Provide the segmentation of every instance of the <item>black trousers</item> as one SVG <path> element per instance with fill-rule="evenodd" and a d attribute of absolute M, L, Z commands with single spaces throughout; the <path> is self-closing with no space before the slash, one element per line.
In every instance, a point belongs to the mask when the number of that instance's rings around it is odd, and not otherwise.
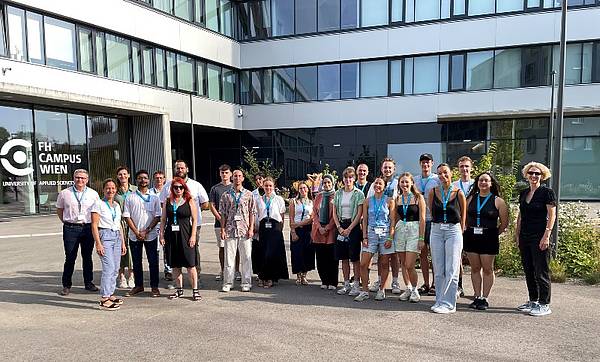
<path fill-rule="evenodd" d="M 334 244 L 321 244 L 317 243 L 315 245 L 317 270 L 322 283 L 323 285 L 329 285 L 338 286 L 339 263 L 334 256 Z"/>
<path fill-rule="evenodd" d="M 550 258 L 550 248 L 543 251 L 539 249 L 539 242 L 541 238 L 526 238 L 526 240 L 520 239 L 521 245 L 519 246 L 521 254 L 522 265 L 524 270 L 530 301 L 537 301 L 541 304 L 549 304 L 551 297 L 551 291 L 550 270 L 549 266 Z"/>
<path fill-rule="evenodd" d="M 81 245 L 81 250 L 84 285 L 87 286 L 93 282 L 93 262 L 92 255 L 94 247 L 94 241 L 91 230 L 91 224 L 83 224 L 79 225 L 66 223 L 63 226 L 63 240 L 65 256 L 62 278 L 62 284 L 64 288 L 72 288 L 72 278 L 78 253 L 79 246 Z"/>

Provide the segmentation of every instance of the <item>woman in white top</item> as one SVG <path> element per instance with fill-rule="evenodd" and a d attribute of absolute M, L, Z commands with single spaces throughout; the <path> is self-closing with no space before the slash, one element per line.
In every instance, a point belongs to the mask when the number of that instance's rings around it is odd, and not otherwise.
<path fill-rule="evenodd" d="M 116 280 L 121 258 L 127 251 L 121 224 L 121 210 L 118 203 L 114 199 L 117 189 L 116 181 L 108 179 L 103 182 L 104 199 L 98 200 L 91 210 L 92 232 L 95 243 L 96 250 L 101 260 L 102 266 L 101 289 L 100 287 L 101 299 L 99 305 L 100 309 L 105 310 L 117 310 L 123 302 L 122 299 L 117 298 L 113 295 L 116 288 Z"/>
<path fill-rule="evenodd" d="M 306 276 L 308 271 L 314 270 L 315 266 L 315 252 L 314 247 L 311 242 L 311 231 L 313 204 L 310 194 L 308 185 L 304 182 L 300 182 L 298 186 L 298 194 L 296 198 L 290 199 L 289 215 L 291 235 L 290 246 L 292 269 L 292 273 L 297 275 L 296 285 L 309 285 Z"/>
<path fill-rule="evenodd" d="M 286 206 L 283 198 L 275 194 L 274 189 L 274 180 L 270 177 L 266 177 L 263 182 L 263 188 L 265 193 L 259 200 L 257 204 L 258 209 L 259 231 L 259 238 L 263 244 L 262 265 L 258 277 L 262 281 L 265 288 L 269 288 L 280 279 L 289 279 L 283 234 L 283 223 Z"/>

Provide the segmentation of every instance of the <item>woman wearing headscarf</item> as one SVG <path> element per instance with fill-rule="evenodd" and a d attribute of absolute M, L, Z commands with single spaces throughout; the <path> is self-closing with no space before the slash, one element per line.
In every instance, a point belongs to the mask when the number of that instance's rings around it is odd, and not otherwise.
<path fill-rule="evenodd" d="M 321 289 L 336 290 L 338 282 L 338 263 L 335 258 L 334 252 L 335 232 L 335 223 L 333 217 L 333 212 L 334 182 L 333 176 L 328 174 L 323 176 L 322 184 L 324 190 L 316 196 L 313 204 L 312 223 L 311 237 L 312 241 L 315 246 L 317 269 L 321 282 Z"/>

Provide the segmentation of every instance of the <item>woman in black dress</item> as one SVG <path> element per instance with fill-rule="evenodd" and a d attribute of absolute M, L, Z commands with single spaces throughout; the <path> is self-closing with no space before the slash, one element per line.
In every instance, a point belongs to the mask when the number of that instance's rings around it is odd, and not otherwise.
<path fill-rule="evenodd" d="M 196 251 L 197 246 L 196 241 L 197 219 L 197 207 L 184 180 L 179 177 L 175 177 L 172 182 L 170 188 L 169 197 L 164 205 L 161 219 L 160 234 L 161 236 L 160 241 L 162 245 L 166 245 L 166 257 L 169 265 L 173 268 L 173 276 L 176 283 L 176 289 L 175 293 L 169 296 L 169 299 L 176 299 L 183 296 L 183 281 L 181 269 L 186 266 L 189 278 L 193 290 L 192 299 L 195 301 L 202 299 L 197 288 L 198 278 L 196 267 L 198 263 Z"/>
<path fill-rule="evenodd" d="M 489 172 L 484 172 L 477 176 L 467 199 L 467 227 L 463 236 L 464 242 L 463 249 L 467 254 L 471 268 L 471 277 L 474 293 L 474 301 L 470 305 L 470 309 L 485 310 L 489 307 L 488 298 L 495 278 L 494 271 L 494 261 L 499 252 L 499 235 L 504 232 L 508 224 L 508 209 L 504 200 L 499 197 L 500 189 L 498 182 Z"/>
<path fill-rule="evenodd" d="M 517 308 L 521 311 L 526 312 L 533 316 L 542 316 L 551 314 L 550 304 L 551 288 L 549 263 L 550 259 L 549 241 L 556 217 L 556 198 L 553 190 L 540 183 L 551 177 L 550 170 L 543 164 L 535 162 L 530 162 L 522 169 L 522 174 L 529 182 L 529 188 L 520 193 L 519 202 L 519 215 L 516 226 L 516 242 L 519 247 L 529 295 L 529 300 Z"/>
<path fill-rule="evenodd" d="M 314 270 L 315 266 L 315 252 L 313 244 L 311 242 L 311 227 L 312 221 L 313 203 L 308 186 L 305 182 L 300 182 L 298 186 L 298 197 L 290 199 L 289 206 L 290 234 L 291 234 L 290 247 L 292 267 L 292 273 L 297 274 L 296 285 L 309 285 L 308 281 L 306 277 L 308 271 Z"/>

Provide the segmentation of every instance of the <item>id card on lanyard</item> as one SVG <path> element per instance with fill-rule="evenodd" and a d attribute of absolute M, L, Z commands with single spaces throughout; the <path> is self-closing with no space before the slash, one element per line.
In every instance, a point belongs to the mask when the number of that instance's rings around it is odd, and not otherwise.
<path fill-rule="evenodd" d="M 239 206 L 241 198 L 243 193 L 241 189 L 238 194 L 237 198 L 233 189 L 231 189 L 230 192 L 234 201 L 235 206 L 235 210 L 234 221 L 240 221 L 242 220 L 242 216 L 239 212 Z"/>
<path fill-rule="evenodd" d="M 406 203 L 405 201 L 404 194 L 401 196 L 403 215 L 403 225 L 405 232 L 407 229 L 407 216 L 408 208 L 409 208 L 412 196 L 411 192 L 410 194 L 409 192 Z"/>
<path fill-rule="evenodd" d="M 273 198 L 273 196 L 272 196 L 267 200 L 266 194 L 264 197 L 263 195 L 263 201 L 265 204 L 265 208 L 267 215 L 267 219 L 270 219 L 270 209 Z M 270 221 L 266 221 L 265 223 L 265 227 L 266 229 L 270 229 L 272 228 L 272 224 Z"/>
<path fill-rule="evenodd" d="M 87 190 L 87 187 L 85 187 L 81 194 L 81 198 L 77 196 L 77 191 L 73 185 L 72 190 L 73 194 L 78 204 L 78 212 L 77 221 L 84 221 L 85 219 L 85 215 L 83 214 L 82 207 L 82 203 L 84 199 L 85 194 Z"/>
<path fill-rule="evenodd" d="M 179 232 L 180 230 L 180 225 L 178 225 L 177 220 L 177 210 L 179 206 L 178 202 L 176 201 L 172 204 L 173 212 L 173 223 L 171 226 L 171 230 L 175 232 Z"/>
<path fill-rule="evenodd" d="M 481 211 L 492 195 L 491 193 L 487 195 L 484 199 L 483 203 L 482 204 L 481 199 L 479 193 L 477 193 L 477 206 L 476 210 L 477 212 L 477 216 L 476 223 L 477 221 L 477 226 L 473 228 L 475 230 L 473 231 L 475 235 L 483 235 L 483 231 L 484 229 L 481 225 Z"/>
<path fill-rule="evenodd" d="M 443 211 L 443 224 L 442 224 L 440 229 L 443 230 L 450 230 L 450 224 L 447 223 L 447 206 L 452 193 L 452 185 L 449 185 L 448 189 L 446 193 L 444 193 L 443 186 L 440 186 L 440 193 L 442 197 Z"/>

